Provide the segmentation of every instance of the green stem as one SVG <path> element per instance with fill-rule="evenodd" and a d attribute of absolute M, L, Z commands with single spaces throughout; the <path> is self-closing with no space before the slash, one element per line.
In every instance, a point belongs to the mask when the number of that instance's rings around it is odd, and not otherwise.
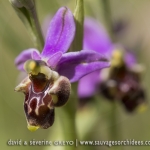
<path fill-rule="evenodd" d="M 76 5 L 74 13 L 74 15 L 76 26 L 76 31 L 74 40 L 71 47 L 71 51 L 77 51 L 82 50 L 83 44 L 83 34 L 84 18 L 84 0 L 76 0 Z"/>
<path fill-rule="evenodd" d="M 103 8 L 104 12 L 103 10 L 106 25 L 108 31 L 113 42 L 114 40 L 115 42 L 115 39 L 113 31 L 113 25 L 111 11 L 110 4 L 110 0 L 101 0 L 103 5 Z"/>
<path fill-rule="evenodd" d="M 19 17 L 22 21 L 26 27 L 28 31 L 31 36 L 31 38 L 35 46 L 38 50 L 42 50 L 44 45 L 44 41 L 40 26 L 39 21 L 37 15 L 35 4 L 36 3 L 32 0 L 10 0 L 10 1 L 12 5 Z"/>
<path fill-rule="evenodd" d="M 110 140 L 114 141 L 115 140 L 121 140 L 121 136 L 120 125 L 118 125 L 119 119 L 119 110 L 117 108 L 117 103 L 115 100 L 113 103 L 112 101 L 111 109 L 108 120 L 109 120 L 109 125 L 110 125 L 109 127 L 110 131 L 109 129 L 109 134 Z M 111 13 L 110 4 L 110 0 L 102 0 L 103 6 L 104 14 L 106 25 L 111 37 L 112 41 L 115 41 L 115 37 L 113 29 L 113 26 Z M 113 149 L 120 149 L 120 147 L 113 147 Z"/>
<path fill-rule="evenodd" d="M 109 122 L 108 120 L 109 124 L 109 137 L 110 139 L 108 140 L 113 141 L 118 141 L 122 140 L 121 137 L 122 137 L 121 134 L 121 124 L 119 124 L 119 114 L 120 114 L 118 109 L 117 106 L 117 102 L 115 101 L 113 102 L 112 103 L 109 116 L 108 118 Z M 110 149 L 115 150 L 120 150 L 124 147 L 120 146 L 114 146 Z"/>
<path fill-rule="evenodd" d="M 29 11 L 31 21 L 33 34 L 32 35 L 33 42 L 34 42 L 36 47 L 40 50 L 42 50 L 44 45 L 44 41 L 40 26 L 39 22 L 35 8 L 33 10 Z"/>
<path fill-rule="evenodd" d="M 119 139 L 120 136 L 118 130 L 119 132 L 117 124 L 118 122 L 118 114 L 117 103 L 115 101 L 113 102 L 112 103 L 110 111 L 109 118 L 108 117 L 110 124 L 109 122 L 110 126 L 109 128 L 110 130 L 109 129 L 110 136 L 110 140 L 114 140 L 112 141 L 116 140 L 120 140 Z"/>
<path fill-rule="evenodd" d="M 70 97 L 69 101 L 63 108 L 64 112 L 63 117 L 60 117 L 64 120 L 61 122 L 63 122 L 62 126 L 64 139 L 66 141 L 74 141 L 74 144 L 77 137 L 76 122 L 75 123 L 76 119 L 77 101 L 78 99 L 77 96 L 76 92 L 77 87 L 77 83 L 73 83 L 75 84 L 72 84 L 72 90 L 73 88 L 72 92 L 73 92 Z M 72 146 L 67 146 L 66 145 L 65 150 L 77 150 L 76 144 Z"/>

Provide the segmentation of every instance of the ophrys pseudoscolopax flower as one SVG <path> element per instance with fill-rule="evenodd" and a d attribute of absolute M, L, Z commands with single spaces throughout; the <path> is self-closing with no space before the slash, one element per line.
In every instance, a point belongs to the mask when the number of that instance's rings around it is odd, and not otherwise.
<path fill-rule="evenodd" d="M 42 52 L 40 55 L 39 51 L 33 48 L 24 51 L 16 58 L 15 62 L 19 70 L 25 70 L 29 75 L 14 89 L 17 91 L 22 91 L 25 95 L 24 108 L 28 124 L 28 128 L 31 130 L 35 130 L 39 127 L 45 129 L 49 127 L 53 124 L 54 120 L 54 107 L 61 106 L 65 104 L 69 98 L 71 85 L 70 82 L 75 82 L 85 75 L 93 71 L 101 69 L 109 66 L 109 63 L 106 58 L 99 53 L 95 52 L 91 50 L 82 50 L 78 52 L 73 52 L 65 53 L 69 48 L 75 34 L 75 24 L 73 16 L 70 10 L 65 7 L 63 7 L 58 10 L 56 14 L 51 21 L 48 29 L 44 47 Z"/>

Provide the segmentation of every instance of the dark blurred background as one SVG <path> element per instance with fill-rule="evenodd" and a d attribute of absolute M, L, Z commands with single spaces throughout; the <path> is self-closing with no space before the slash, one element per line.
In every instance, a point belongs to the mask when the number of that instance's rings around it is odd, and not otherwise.
<path fill-rule="evenodd" d="M 6 142 L 10 139 L 15 140 L 20 139 L 23 141 L 29 141 L 33 139 L 38 140 L 47 140 L 51 141 L 56 140 L 63 140 L 61 122 L 58 114 L 61 113 L 61 108 L 56 108 L 56 120 L 53 126 L 46 130 L 39 129 L 35 132 L 30 132 L 27 128 L 23 107 L 23 101 L 24 97 L 23 94 L 14 92 L 14 88 L 18 83 L 20 73 L 16 68 L 14 64 L 14 58 L 23 50 L 34 46 L 25 27 L 16 14 L 8 0 L 0 0 L 0 149 L 7 150 L 21 150 L 26 149 L 30 150 L 34 149 L 41 150 L 58 149 L 60 150 L 65 148 L 62 146 L 58 147 L 46 146 L 8 146 Z M 125 24 L 125 29 L 116 33 L 117 42 L 120 42 L 136 53 L 138 58 L 138 62 L 143 64 L 146 68 L 142 75 L 143 81 L 143 86 L 145 87 L 147 94 L 147 101 L 149 101 L 150 79 L 150 73 L 149 69 L 150 65 L 150 15 L 150 0 L 111 0 L 111 13 L 114 26 L 116 26 L 121 23 Z M 108 120 L 110 104 L 108 101 L 102 100 L 99 102 L 98 108 L 95 108 L 94 104 L 88 105 L 78 112 L 76 119 L 77 126 L 79 134 L 79 140 L 85 138 L 82 136 L 87 134 L 86 140 L 107 140 L 108 137 L 107 132 L 110 126 Z M 121 140 L 127 139 L 144 140 L 150 140 L 150 113 L 149 104 L 147 104 L 147 110 L 141 113 L 140 112 L 128 113 L 123 108 L 118 105 L 118 113 L 119 119 L 116 125 L 120 131 L 121 135 Z M 44 1 L 36 0 L 37 4 L 37 11 L 41 25 L 46 16 L 54 14 L 60 6 L 67 6 L 74 12 L 75 2 L 74 0 L 42 0 Z M 102 22 L 104 25 L 103 9 L 101 4 L 101 0 L 85 0 L 85 16 L 91 16 Z M 150 146 L 127 146 L 122 148 L 125 150 L 149 150 Z M 86 149 L 108 149 L 108 147 L 86 147 Z M 93 125 L 95 121 L 97 125 Z M 92 133 L 88 131 L 92 129 Z M 68 121 L 67 118 L 63 118 Z"/>

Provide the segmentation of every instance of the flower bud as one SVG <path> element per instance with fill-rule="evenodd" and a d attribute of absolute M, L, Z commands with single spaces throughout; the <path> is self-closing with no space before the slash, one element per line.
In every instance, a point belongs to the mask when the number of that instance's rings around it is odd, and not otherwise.
<path fill-rule="evenodd" d="M 24 8 L 28 9 L 32 9 L 34 6 L 34 1 L 32 0 L 9 0 L 13 7 L 18 8 L 26 7 Z"/>

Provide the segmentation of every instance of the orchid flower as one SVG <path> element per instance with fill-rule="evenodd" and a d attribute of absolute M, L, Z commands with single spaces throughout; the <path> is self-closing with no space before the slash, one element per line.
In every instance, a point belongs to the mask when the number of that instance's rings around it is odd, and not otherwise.
<path fill-rule="evenodd" d="M 45 129 L 49 127 L 53 124 L 54 120 L 54 107 L 62 106 L 68 101 L 70 93 L 71 86 L 70 82 L 75 82 L 85 75 L 92 72 L 109 66 L 110 64 L 104 56 L 92 50 L 82 50 L 78 52 L 70 52 L 66 53 L 70 46 L 74 38 L 75 32 L 75 25 L 74 18 L 70 10 L 65 7 L 61 7 L 57 12 L 51 21 L 49 27 L 47 31 L 47 35 L 42 53 L 40 54 L 38 50 L 34 48 L 32 48 L 22 51 L 16 59 L 15 63 L 18 69 L 22 71 L 26 71 L 29 75 L 14 89 L 25 94 L 24 108 L 28 125 L 28 130 L 35 130 L 39 127 Z"/>
<path fill-rule="evenodd" d="M 95 20 L 90 18 L 86 18 L 85 20 L 84 29 L 84 49 L 92 49 L 99 53 L 103 54 L 105 57 L 111 61 L 111 67 L 107 69 L 99 70 L 98 70 L 87 75 L 80 79 L 78 86 L 78 95 L 82 104 L 85 101 L 93 97 L 95 94 L 100 93 L 106 97 L 108 99 L 113 100 L 115 99 L 120 100 L 128 111 L 133 111 L 138 105 L 146 103 L 145 102 L 145 92 L 141 84 L 140 73 L 142 71 L 142 67 L 141 66 L 137 64 L 136 58 L 134 54 L 126 50 L 123 46 L 117 45 L 112 43 L 104 27 Z"/>

